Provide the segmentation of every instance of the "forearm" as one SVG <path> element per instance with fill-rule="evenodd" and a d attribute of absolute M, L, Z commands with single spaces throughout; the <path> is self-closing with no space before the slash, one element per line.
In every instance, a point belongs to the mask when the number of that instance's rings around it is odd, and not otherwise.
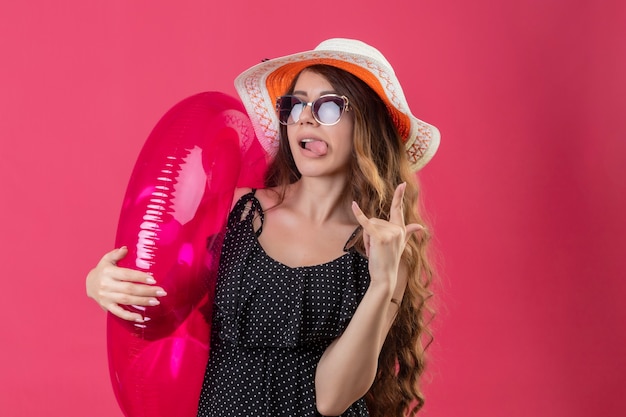
<path fill-rule="evenodd" d="M 390 326 L 390 302 L 393 292 L 389 285 L 383 283 L 371 284 L 344 333 L 327 348 L 318 364 L 316 372 L 316 398 L 318 409 L 324 415 L 339 415 L 354 402 L 366 393 L 375 379 L 379 354 Z"/>

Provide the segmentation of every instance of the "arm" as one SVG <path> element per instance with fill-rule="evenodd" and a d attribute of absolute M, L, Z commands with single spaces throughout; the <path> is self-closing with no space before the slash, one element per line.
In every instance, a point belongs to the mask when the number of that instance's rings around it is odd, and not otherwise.
<path fill-rule="evenodd" d="M 322 415 L 340 415 L 355 401 L 362 397 L 368 391 L 376 376 L 379 355 L 398 308 L 391 300 L 401 300 L 407 283 L 408 272 L 401 258 L 408 237 L 422 228 L 416 224 L 405 225 L 402 213 L 402 201 L 405 185 L 400 185 L 396 190 L 392 204 L 389 221 L 378 219 L 368 219 L 354 202 L 353 209 L 359 223 L 363 226 L 366 254 L 369 259 L 370 285 L 345 332 L 327 348 L 318 364 L 315 379 L 317 408 Z"/>

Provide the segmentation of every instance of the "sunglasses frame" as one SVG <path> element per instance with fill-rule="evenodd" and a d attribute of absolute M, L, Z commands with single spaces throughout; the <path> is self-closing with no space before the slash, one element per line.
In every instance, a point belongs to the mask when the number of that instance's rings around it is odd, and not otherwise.
<path fill-rule="evenodd" d="M 313 118 L 321 125 L 328 126 L 332 126 L 338 123 L 345 112 L 349 111 L 349 99 L 344 95 L 335 94 L 331 93 L 332 94 L 325 94 L 310 102 L 307 102 L 295 95 L 290 94 L 277 97 L 275 107 L 279 123 L 286 126 L 295 124 L 299 122 L 300 118 L 292 123 L 281 122 L 280 113 L 280 103 L 282 99 L 289 98 L 294 98 L 304 105 L 302 111 L 304 111 L 306 107 L 310 106 Z M 314 108 L 315 103 L 322 99 L 330 97 L 342 99 L 344 103 L 343 107 L 341 108 L 341 112 L 337 120 L 332 123 L 325 123 L 318 119 L 317 111 L 314 111 L 315 107 Z M 291 117 L 291 110 L 288 116 Z"/>

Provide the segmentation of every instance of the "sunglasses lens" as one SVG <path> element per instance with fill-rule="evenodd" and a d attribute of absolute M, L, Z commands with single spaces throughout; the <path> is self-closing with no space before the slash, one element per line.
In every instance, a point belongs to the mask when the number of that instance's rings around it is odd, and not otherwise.
<path fill-rule="evenodd" d="M 326 97 L 322 97 L 315 101 L 313 107 L 313 111 L 318 121 L 323 124 L 330 125 L 337 123 L 342 115 L 344 108 L 344 101 L 341 97 L 331 96 Z"/>
<path fill-rule="evenodd" d="M 294 96 L 287 95 L 287 96 L 278 97 L 277 106 L 276 106 L 280 123 L 285 125 L 292 124 L 296 123 L 299 119 L 301 113 L 303 109 L 304 103 L 298 98 Z"/>

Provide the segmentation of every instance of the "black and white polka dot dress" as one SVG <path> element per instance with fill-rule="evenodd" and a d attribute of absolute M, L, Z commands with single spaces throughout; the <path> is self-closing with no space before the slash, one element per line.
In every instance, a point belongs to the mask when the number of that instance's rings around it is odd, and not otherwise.
<path fill-rule="evenodd" d="M 231 212 L 220 261 L 212 326 L 210 354 L 199 403 L 198 417 L 318 417 L 315 404 L 314 378 L 316 366 L 326 347 L 345 330 L 369 284 L 368 261 L 356 251 L 349 250 L 333 261 L 320 265 L 291 268 L 269 257 L 260 245 L 257 239 L 263 229 L 254 232 L 253 219 L 256 214 L 263 220 L 262 209 L 253 191 L 240 199 Z M 359 399 L 341 417 L 364 417 L 369 416 L 364 399 Z"/>

